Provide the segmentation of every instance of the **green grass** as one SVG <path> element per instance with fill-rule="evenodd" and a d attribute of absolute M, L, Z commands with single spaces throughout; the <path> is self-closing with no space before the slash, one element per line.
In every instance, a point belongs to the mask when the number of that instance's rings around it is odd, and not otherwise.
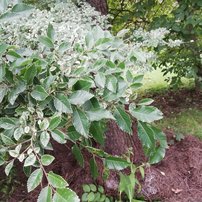
<path fill-rule="evenodd" d="M 169 84 L 167 81 L 164 80 L 166 79 L 173 76 L 175 74 L 168 74 L 165 76 L 163 76 L 163 74 L 160 69 L 159 69 L 148 72 L 144 75 L 143 83 L 143 86 L 139 91 L 140 94 L 151 94 L 164 92 L 170 89 Z M 182 78 L 182 86 L 181 84 L 180 88 L 188 88 L 193 87 L 194 83 L 192 79 Z"/>
<path fill-rule="evenodd" d="M 163 117 L 165 118 L 161 120 L 157 122 L 156 121 L 156 126 L 160 128 L 161 129 L 171 129 L 178 134 L 182 134 L 185 135 L 190 134 L 199 137 L 201 140 L 202 138 L 202 110 L 194 109 L 188 109 L 183 111 L 178 114 L 173 114 L 169 117 Z"/>

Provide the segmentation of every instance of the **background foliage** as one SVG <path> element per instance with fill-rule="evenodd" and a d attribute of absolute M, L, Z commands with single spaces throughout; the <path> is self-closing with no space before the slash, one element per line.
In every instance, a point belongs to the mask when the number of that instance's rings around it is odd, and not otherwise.
<path fill-rule="evenodd" d="M 175 77 L 172 77 L 171 84 L 176 85 L 180 83 L 182 77 L 190 77 L 195 79 L 196 83 L 196 87 L 200 87 L 201 75 L 201 70 L 202 66 L 201 63 L 201 54 L 202 46 L 201 42 L 202 30 L 202 5 L 201 1 L 195 0 L 165 0 L 161 1 L 155 0 L 131 1 L 130 0 L 114 1 L 109 1 L 109 11 L 114 17 L 112 21 L 113 25 L 113 31 L 116 32 L 124 27 L 130 28 L 132 30 L 136 29 L 137 27 L 141 27 L 146 30 L 150 30 L 155 28 L 164 27 L 171 31 L 170 32 L 169 38 L 174 39 L 183 40 L 182 46 L 173 48 L 167 47 L 163 49 L 157 50 L 159 54 L 160 63 L 159 64 L 165 74 L 170 73 L 175 73 Z"/>

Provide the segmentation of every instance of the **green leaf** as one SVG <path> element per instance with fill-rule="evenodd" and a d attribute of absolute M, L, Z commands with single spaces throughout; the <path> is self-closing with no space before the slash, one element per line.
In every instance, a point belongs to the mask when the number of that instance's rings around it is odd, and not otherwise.
<path fill-rule="evenodd" d="M 90 49 L 93 47 L 95 43 L 94 39 L 93 34 L 89 32 L 85 37 L 85 40 L 87 48 Z"/>
<path fill-rule="evenodd" d="M 74 141 L 78 140 L 81 136 L 80 133 L 77 132 L 74 126 L 70 126 L 69 128 L 68 126 L 68 134 L 67 132 L 68 137 L 70 140 Z"/>
<path fill-rule="evenodd" d="M 18 157 L 19 154 L 20 153 L 14 150 L 9 150 L 9 154 L 10 156 L 15 158 Z"/>
<path fill-rule="evenodd" d="M 129 201 L 132 202 L 132 200 L 134 196 L 134 191 L 136 180 L 134 174 L 132 173 L 129 175 L 125 175 L 121 173 L 120 174 L 120 180 L 119 189 L 120 193 L 125 192 L 128 197 Z"/>
<path fill-rule="evenodd" d="M 153 103 L 154 101 L 155 100 L 148 98 L 144 98 L 146 99 L 141 99 L 143 100 L 139 101 L 138 105 L 149 105 Z"/>
<path fill-rule="evenodd" d="M 40 36 L 39 38 L 39 42 L 40 42 L 46 47 L 52 49 L 50 48 L 54 48 L 54 45 L 51 39 L 51 38 L 44 36 Z"/>
<path fill-rule="evenodd" d="M 64 52 L 68 50 L 69 46 L 70 46 L 69 43 L 65 42 L 64 42 L 60 44 L 58 51 L 63 54 Z"/>
<path fill-rule="evenodd" d="M 34 164 L 36 161 L 36 156 L 34 154 L 30 154 L 26 159 L 24 163 L 24 167 L 30 166 L 34 165 Z"/>
<path fill-rule="evenodd" d="M 47 130 L 49 126 L 49 122 L 47 118 L 44 118 L 39 125 L 39 128 L 43 131 Z"/>
<path fill-rule="evenodd" d="M 39 169 L 41 168 L 37 169 L 33 172 L 32 173 L 28 179 L 27 183 L 27 187 L 29 193 L 30 192 L 36 188 L 41 182 L 43 177 L 43 173 L 41 169 Z"/>
<path fill-rule="evenodd" d="M 105 129 L 106 127 L 104 126 L 106 125 L 100 122 L 92 122 L 90 128 L 90 133 L 93 137 L 99 144 L 104 145 L 104 135 Z"/>
<path fill-rule="evenodd" d="M 84 159 L 80 149 L 77 145 L 76 143 L 72 148 L 72 152 L 74 155 L 76 159 L 81 167 L 84 167 Z"/>
<path fill-rule="evenodd" d="M 12 168 L 13 168 L 14 160 L 11 161 L 11 162 L 6 165 L 5 170 L 5 174 L 8 176 Z"/>
<path fill-rule="evenodd" d="M 83 107 L 85 111 L 97 109 L 101 108 L 100 107 L 100 105 L 98 101 L 95 97 L 91 98 L 89 101 L 85 102 L 85 104 L 81 106 Z"/>
<path fill-rule="evenodd" d="M 146 156 L 150 157 L 149 158 L 149 162 L 152 164 L 157 163 L 164 158 L 165 154 L 165 150 L 167 147 L 167 142 L 165 134 L 160 130 L 154 127 L 155 126 L 150 126 L 149 124 L 141 122 L 138 122 L 138 135 L 142 143 Z"/>
<path fill-rule="evenodd" d="M 89 121 L 85 113 L 79 109 L 78 108 L 74 108 L 73 113 L 73 124 L 77 132 L 84 136 L 84 137 L 88 138 L 89 129 L 90 125 Z"/>
<path fill-rule="evenodd" d="M 46 154 L 41 156 L 41 161 L 44 166 L 48 166 L 49 165 L 53 162 L 55 158 L 51 155 Z"/>
<path fill-rule="evenodd" d="M 92 192 L 90 192 L 87 197 L 89 202 L 94 201 L 95 197 L 95 194 Z"/>
<path fill-rule="evenodd" d="M 80 201 L 78 196 L 76 195 L 77 194 L 70 189 L 66 188 L 64 189 L 57 189 L 55 195 L 54 193 L 53 202 L 78 202 Z"/>
<path fill-rule="evenodd" d="M 1 133 L 0 135 L 1 137 L 2 142 L 6 145 L 11 145 L 15 144 L 13 140 L 9 137 Z"/>
<path fill-rule="evenodd" d="M 130 84 L 132 85 L 130 86 L 132 90 L 136 90 L 143 86 L 143 84 L 141 83 L 132 83 L 134 84 Z"/>
<path fill-rule="evenodd" d="M 98 187 L 98 191 L 101 193 L 104 193 L 104 188 L 103 187 L 99 185 Z"/>
<path fill-rule="evenodd" d="M 54 140 L 61 144 L 65 144 L 66 142 L 65 138 L 65 134 L 61 131 L 57 129 L 56 129 L 52 131 L 51 130 L 51 135 Z"/>
<path fill-rule="evenodd" d="M 147 147 L 150 148 L 155 145 L 155 141 L 152 129 L 151 128 L 148 124 L 138 121 L 138 128 L 137 126 L 138 131 L 138 135 L 142 143 L 142 145 Z"/>
<path fill-rule="evenodd" d="M 127 161 L 119 157 L 106 157 L 104 161 L 105 162 L 105 166 L 110 169 L 121 170 L 125 169 L 126 168 L 130 165 Z"/>
<path fill-rule="evenodd" d="M 149 159 L 149 163 L 152 164 L 154 164 L 160 162 L 165 156 L 165 148 L 161 147 L 160 147 L 156 148 L 156 149 L 153 153 L 152 152 Z"/>
<path fill-rule="evenodd" d="M 23 3 L 19 3 L 19 4 L 14 5 L 12 9 L 10 10 L 13 12 L 21 12 L 33 9 L 33 7 L 29 5 Z"/>
<path fill-rule="evenodd" d="M 72 113 L 72 109 L 69 101 L 67 97 L 68 96 L 66 96 L 62 94 L 57 94 L 57 97 L 54 98 L 54 105 L 57 111 L 63 113 Z"/>
<path fill-rule="evenodd" d="M 83 191 L 87 193 L 91 191 L 89 190 L 91 190 L 89 185 L 87 184 L 85 184 L 81 187 L 83 187 Z"/>
<path fill-rule="evenodd" d="M 98 72 L 95 77 L 95 82 L 98 87 L 104 88 L 105 86 L 106 81 L 106 77 L 105 77 L 104 73 L 100 72 Z"/>
<path fill-rule="evenodd" d="M 41 101 L 45 100 L 48 96 L 48 94 L 44 88 L 40 85 L 36 85 L 35 89 L 32 91 L 31 96 L 36 100 Z"/>
<path fill-rule="evenodd" d="M 24 77 L 28 85 L 32 84 L 33 82 L 33 80 L 37 73 L 37 68 L 34 66 L 29 66 L 31 67 L 27 68 L 26 73 L 25 71 Z"/>
<path fill-rule="evenodd" d="M 89 184 L 90 188 L 92 192 L 96 192 L 97 190 L 96 186 L 93 184 Z"/>
<path fill-rule="evenodd" d="M 50 75 L 45 78 L 43 82 L 43 86 L 47 91 L 50 87 L 54 82 L 56 78 L 55 74 L 54 76 L 50 74 Z"/>
<path fill-rule="evenodd" d="M 139 76 L 135 76 L 133 79 L 133 83 L 141 83 L 144 77 L 144 75 L 137 75 Z"/>
<path fill-rule="evenodd" d="M 69 99 L 71 104 L 78 105 L 82 105 L 87 101 L 91 99 L 93 96 L 94 98 L 94 95 L 84 90 L 79 90 L 77 91 L 72 93 L 72 94 Z"/>
<path fill-rule="evenodd" d="M 130 70 L 127 70 L 126 73 L 126 78 L 129 83 L 131 83 L 133 80 L 133 76 Z"/>
<path fill-rule="evenodd" d="M 55 188 L 66 188 L 64 187 L 68 186 L 68 184 L 61 176 L 56 174 L 51 171 L 48 173 L 47 179 L 48 177 L 48 182 Z"/>
<path fill-rule="evenodd" d="M 48 186 L 44 188 L 43 188 L 40 193 L 38 198 L 37 202 L 52 202 L 52 189 Z"/>
<path fill-rule="evenodd" d="M 16 128 L 14 132 L 14 136 L 15 140 L 17 140 L 18 141 L 24 133 L 24 129 L 20 127 L 21 128 Z"/>
<path fill-rule="evenodd" d="M 79 80 L 74 84 L 72 88 L 74 91 L 79 90 L 83 90 L 87 91 L 91 88 L 95 87 L 94 82 L 92 80 L 85 78 L 87 79 Z"/>
<path fill-rule="evenodd" d="M 13 105 L 15 102 L 20 93 L 24 92 L 26 89 L 26 85 L 23 81 L 19 81 L 16 85 L 14 89 L 11 90 L 8 96 L 8 99 L 11 105 Z"/>
<path fill-rule="evenodd" d="M 4 165 L 5 162 L 3 158 L 0 156 L 0 166 Z"/>
<path fill-rule="evenodd" d="M 140 174 L 141 172 L 141 177 L 144 178 L 145 174 L 144 169 L 141 165 L 139 168 Z"/>
<path fill-rule="evenodd" d="M 43 131 L 40 135 L 40 141 L 44 148 L 45 147 L 48 145 L 48 144 L 50 140 L 50 135 L 47 131 Z"/>
<path fill-rule="evenodd" d="M 54 40 L 54 33 L 55 35 L 54 29 L 52 25 L 52 24 L 49 23 L 47 31 L 47 36 L 52 40 Z"/>
<path fill-rule="evenodd" d="M 99 121 L 103 119 L 113 119 L 113 120 L 115 119 L 111 113 L 111 112 L 108 111 L 104 109 L 93 109 L 95 110 L 87 111 L 86 113 L 88 117 L 91 122 L 95 121 Z"/>
<path fill-rule="evenodd" d="M 8 91 L 8 88 L 4 86 L 0 86 L 0 104 L 2 102 L 4 98 Z"/>
<path fill-rule="evenodd" d="M 52 117 L 49 124 L 49 129 L 51 130 L 55 130 L 53 129 L 57 128 L 61 121 L 61 116 L 56 116 Z"/>
<path fill-rule="evenodd" d="M 151 106 L 141 106 L 137 108 L 136 108 L 132 105 L 130 105 L 129 108 L 129 110 L 133 117 L 134 117 L 138 120 L 144 122 L 150 123 L 152 122 L 163 118 L 163 116 L 162 112 L 155 107 Z"/>
<path fill-rule="evenodd" d="M 3 117 L 1 118 L 0 119 L 0 128 L 7 129 L 8 130 L 14 128 L 16 125 L 15 119 Z"/>
<path fill-rule="evenodd" d="M 5 79 L 6 71 L 5 66 L 1 65 L 0 68 L 0 82 L 1 82 Z"/>
<path fill-rule="evenodd" d="M 0 44 L 0 56 L 5 53 L 6 49 L 7 51 L 8 45 L 7 44 Z M 2 68 L 2 67 L 1 66 L 1 68 Z M 1 74 L 0 73 L 0 75 L 1 75 Z"/>
<path fill-rule="evenodd" d="M 7 55 L 8 55 L 12 57 L 18 59 L 16 58 L 21 58 L 21 54 L 20 56 L 16 51 L 12 50 L 8 50 Z"/>
<path fill-rule="evenodd" d="M 94 181 L 98 176 L 99 174 L 98 171 L 97 164 L 94 158 L 91 158 L 90 161 L 90 167 L 91 173 L 93 177 Z"/>
<path fill-rule="evenodd" d="M 111 75 L 107 77 L 106 88 L 110 91 L 114 93 L 118 92 L 117 91 L 117 82 L 118 82 L 116 77 Z"/>
<path fill-rule="evenodd" d="M 123 108 L 124 107 L 116 107 L 115 109 L 114 116 L 118 125 L 121 129 L 122 130 L 125 132 L 130 133 L 128 134 L 132 134 L 132 122 L 130 116 L 127 114 Z"/>

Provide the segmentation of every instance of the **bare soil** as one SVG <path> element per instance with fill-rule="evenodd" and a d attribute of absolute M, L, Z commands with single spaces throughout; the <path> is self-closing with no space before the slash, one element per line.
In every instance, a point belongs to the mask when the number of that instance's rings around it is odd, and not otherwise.
<path fill-rule="evenodd" d="M 172 143 L 167 151 L 164 159 L 161 163 L 148 167 L 145 171 L 145 178 L 142 183 L 142 190 L 139 196 L 144 196 L 146 201 L 154 201 L 158 200 L 164 202 L 202 202 L 202 142 L 194 136 L 188 135 L 182 140 L 178 142 L 175 140 L 173 131 L 165 131 L 168 141 Z M 71 144 L 61 145 L 54 143 L 53 145 L 55 149 L 53 154 L 56 158 L 55 163 L 50 167 L 46 168 L 62 175 L 69 183 L 71 188 L 77 192 L 81 197 L 82 191 L 82 184 L 89 183 L 95 183 L 103 185 L 105 188 L 106 193 L 115 196 L 117 193 L 117 189 L 119 181 L 118 172 L 112 171 L 107 181 L 103 181 L 102 176 L 103 172 L 103 168 L 101 160 L 97 159 L 100 175 L 96 181 L 93 181 L 92 177 L 91 177 L 89 164 L 90 154 L 84 151 L 85 165 L 84 169 L 79 166 L 71 153 Z M 133 131 L 133 136 L 130 137 L 119 129 L 115 123 L 110 122 L 106 134 L 106 140 L 105 151 L 115 155 L 121 155 L 127 152 L 130 147 L 133 147 L 134 157 L 134 163 L 139 164 L 146 161 L 142 148 L 137 136 L 136 125 L 134 122 Z M 167 94 L 159 96 L 155 95 L 155 105 L 159 106 L 166 116 L 173 112 L 179 112 L 184 108 L 194 106 L 202 109 L 202 93 L 184 90 L 180 92 L 168 92 Z M 21 201 L 36 202 L 40 187 L 33 192 L 28 194 L 26 191 L 26 182 L 27 178 L 23 173 L 21 166 L 17 163 L 16 168 L 16 178 L 10 182 L 2 181 L 5 177 L 2 167 L 0 170 L 0 184 L 1 188 L 6 182 L 11 187 L 15 189 L 10 191 L 10 196 L 6 200 L 1 192 L 0 195 L 0 201 L 17 202 Z M 42 186 L 46 186 L 46 182 L 44 179 Z"/>

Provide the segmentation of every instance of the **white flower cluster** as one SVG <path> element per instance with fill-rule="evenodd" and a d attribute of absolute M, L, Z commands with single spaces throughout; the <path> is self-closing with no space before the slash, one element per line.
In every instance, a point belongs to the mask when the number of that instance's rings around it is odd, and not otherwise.
<path fill-rule="evenodd" d="M 32 47 L 34 50 L 38 44 L 38 36 L 45 35 L 45 33 L 49 23 L 52 24 L 56 33 L 55 36 L 55 40 L 59 43 L 62 41 L 67 41 L 70 43 L 74 42 L 78 42 L 83 39 L 85 35 L 90 29 L 93 25 L 94 26 L 98 24 L 103 28 L 108 28 L 109 25 L 107 20 L 108 16 L 101 16 L 99 12 L 95 11 L 91 6 L 86 3 L 82 3 L 80 7 L 78 7 L 70 0 L 65 3 L 57 3 L 52 7 L 50 11 L 34 9 L 27 14 L 16 17 L 5 19 L 0 21 L 0 42 L 6 41 L 6 43 L 18 45 L 24 47 Z"/>

